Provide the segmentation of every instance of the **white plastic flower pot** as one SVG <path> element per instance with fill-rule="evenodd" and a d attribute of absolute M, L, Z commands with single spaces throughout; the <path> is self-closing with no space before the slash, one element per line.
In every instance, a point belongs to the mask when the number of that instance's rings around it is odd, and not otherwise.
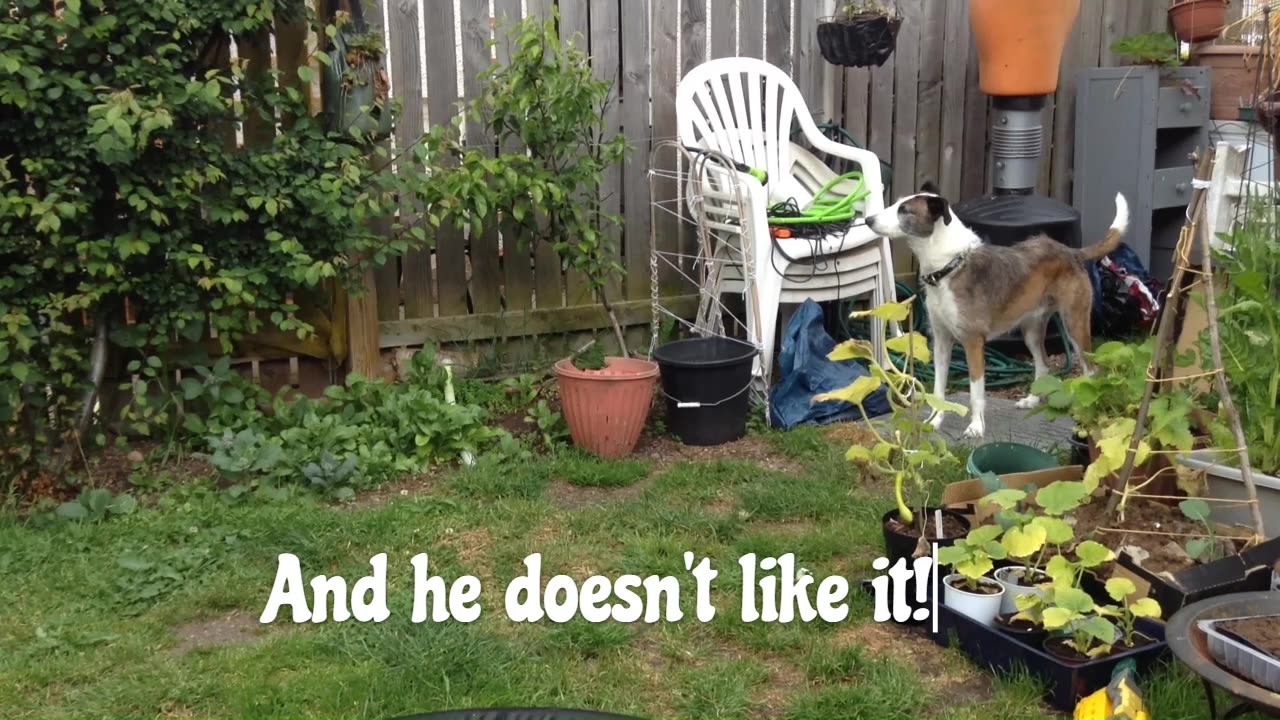
<path fill-rule="evenodd" d="M 964 582 L 966 578 L 958 572 L 945 577 L 943 581 L 944 587 L 943 602 L 951 609 L 985 626 L 993 626 L 995 616 L 1000 612 L 1002 600 L 1005 593 L 1004 586 L 990 578 L 980 578 L 978 582 L 983 586 L 995 588 L 998 592 L 988 594 L 971 592 L 955 587 L 953 583 Z"/>
<path fill-rule="evenodd" d="M 1000 614 L 1017 613 L 1016 598 L 1023 595 L 1035 595 L 1043 597 L 1044 591 L 1037 587 L 1017 584 L 1025 569 L 1020 567 L 1004 567 L 996 570 L 994 574 L 995 579 L 1004 589 L 1000 609 Z M 1032 576 L 1039 579 L 1046 583 L 1049 579 L 1033 570 Z"/>

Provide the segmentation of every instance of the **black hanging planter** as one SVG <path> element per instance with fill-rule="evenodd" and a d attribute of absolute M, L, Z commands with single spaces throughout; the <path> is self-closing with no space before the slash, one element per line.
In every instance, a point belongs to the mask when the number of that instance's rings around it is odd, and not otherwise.
<path fill-rule="evenodd" d="M 820 50 L 825 60 L 835 65 L 850 67 L 881 67 L 894 51 L 897 35 L 903 18 L 880 15 L 863 15 L 845 16 L 841 15 L 821 18 L 817 28 L 817 37 Z"/>

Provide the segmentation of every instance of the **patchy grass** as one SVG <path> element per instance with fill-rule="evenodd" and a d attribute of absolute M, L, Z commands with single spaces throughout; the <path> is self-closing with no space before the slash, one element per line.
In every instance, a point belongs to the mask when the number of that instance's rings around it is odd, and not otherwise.
<path fill-rule="evenodd" d="M 0 716 L 388 717 L 447 708 L 508 705 L 590 707 L 639 716 L 846 718 L 943 717 L 1059 717 L 1039 702 L 1040 688 L 1027 676 L 993 678 L 953 651 L 941 650 L 917 630 L 872 624 L 870 598 L 857 592 L 842 623 L 743 624 L 737 616 L 743 594 L 740 555 L 796 553 L 798 565 L 817 575 L 844 574 L 856 588 L 883 546 L 878 518 L 892 503 L 883 482 L 864 480 L 842 460 L 844 437 L 831 428 L 753 435 L 746 460 L 725 449 L 715 456 L 602 462 L 569 452 L 515 464 L 487 461 L 377 495 L 377 501 L 336 507 L 307 499 L 229 504 L 207 484 L 176 487 L 137 513 L 98 525 L 37 527 L 13 516 L 0 516 L 0 605 Z M 524 572 L 523 557 L 541 552 L 544 578 L 663 574 L 686 578 L 684 552 L 710 557 L 719 573 L 712 592 L 718 615 L 707 624 L 696 622 L 691 592 L 681 596 L 684 619 L 675 623 L 511 623 L 502 611 L 504 584 Z M 305 575 L 342 575 L 352 582 L 369 572 L 369 557 L 387 552 L 390 618 L 381 623 L 292 624 L 287 612 L 270 627 L 258 624 L 282 552 L 299 556 Z M 468 574 L 481 578 L 483 615 L 473 623 L 411 623 L 411 556 L 429 552 L 431 572 L 449 579 Z M 1167 668 L 1144 685 L 1155 718 L 1197 717 L 1207 712 L 1198 687 L 1183 670 Z"/>

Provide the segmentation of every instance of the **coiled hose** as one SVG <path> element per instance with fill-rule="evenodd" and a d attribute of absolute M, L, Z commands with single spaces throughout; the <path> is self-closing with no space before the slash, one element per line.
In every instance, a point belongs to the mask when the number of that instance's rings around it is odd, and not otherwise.
<path fill-rule="evenodd" d="M 1026 383 L 1034 377 L 1034 364 L 1008 356 L 987 344 L 985 348 L 985 388 L 1007 387 Z M 905 299 L 916 293 L 916 309 L 912 314 L 914 331 L 928 335 L 927 314 L 922 306 L 924 290 L 916 291 L 902 283 L 896 283 L 896 289 L 899 299 Z M 949 373 L 950 386 L 962 386 L 968 382 L 968 368 L 962 348 L 954 346 Z M 851 338 L 868 339 L 868 334 L 863 328 L 851 326 L 848 318 L 853 300 L 844 302 L 840 310 L 846 334 Z M 913 375 L 927 384 L 932 382 L 934 375 L 933 363 L 916 362 Z M 1068 341 L 1064 342 L 1066 358 L 1065 366 L 1058 374 L 1069 374 L 1073 365 L 1072 344 Z M 890 352 L 891 361 L 901 370 L 906 370 L 906 355 Z M 1054 319 L 1061 337 L 1068 338 L 1060 316 L 1055 314 Z"/>

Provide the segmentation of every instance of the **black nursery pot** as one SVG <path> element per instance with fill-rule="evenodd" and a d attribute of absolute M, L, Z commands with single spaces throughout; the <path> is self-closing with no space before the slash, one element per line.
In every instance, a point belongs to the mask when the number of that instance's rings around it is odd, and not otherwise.
<path fill-rule="evenodd" d="M 898 516 L 898 510 L 894 508 L 886 512 L 882 517 L 882 529 L 885 541 L 886 555 L 891 567 L 900 559 L 905 559 L 910 565 L 918 543 L 919 537 L 898 532 L 890 527 L 889 521 Z M 916 601 L 916 580 L 913 578 L 907 582 L 907 603 L 913 610 L 930 607 L 932 589 L 930 579 L 925 579 L 930 585 L 925 591 L 926 600 L 922 603 Z M 960 513 L 947 509 L 941 509 L 944 516 L 958 520 L 966 534 L 970 526 L 969 520 Z M 958 536 L 939 540 L 930 539 L 930 542 L 936 542 L 940 547 L 949 546 L 957 540 Z M 923 512 L 931 515 L 940 508 L 927 508 Z M 908 624 L 919 624 L 914 619 Z"/>
<path fill-rule="evenodd" d="M 823 57 L 832 64 L 849 67 L 881 67 L 892 53 L 896 45 L 896 39 L 902 20 L 897 17 L 878 16 L 827 17 L 820 20 L 817 29 L 818 44 Z"/>
<path fill-rule="evenodd" d="M 1082 662 L 1069 662 L 1043 650 L 1043 640 L 1032 644 L 998 627 L 988 627 L 955 612 L 944 605 L 939 605 L 937 632 L 931 633 L 933 641 L 944 647 L 956 645 L 980 665 L 1002 672 L 1011 672 L 1020 667 L 1043 680 L 1046 689 L 1045 700 L 1054 708 L 1070 712 L 1079 699 L 1108 684 L 1115 666 L 1125 659 L 1134 659 L 1139 677 L 1148 674 L 1169 651 L 1164 639 L 1164 625 L 1142 618 L 1137 621 L 1136 627 L 1155 642 Z"/>
<path fill-rule="evenodd" d="M 1069 433 L 1067 442 L 1070 452 L 1070 457 L 1069 464 L 1072 465 L 1086 467 L 1091 464 L 1089 449 L 1087 442 L 1079 437 L 1074 430 Z"/>
<path fill-rule="evenodd" d="M 1026 621 L 1021 621 L 1015 624 L 1009 624 L 1009 620 L 1017 613 L 1012 613 L 1007 615 L 1001 615 L 997 617 L 994 627 L 1014 638 L 1025 645 L 1032 646 L 1039 646 L 1047 636 L 1047 630 L 1042 626 Z"/>

